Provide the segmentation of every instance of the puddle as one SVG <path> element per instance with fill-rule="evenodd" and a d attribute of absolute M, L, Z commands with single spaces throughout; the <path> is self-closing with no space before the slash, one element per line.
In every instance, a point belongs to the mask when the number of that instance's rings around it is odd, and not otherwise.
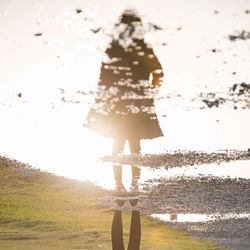
<path fill-rule="evenodd" d="M 173 213 L 169 214 L 152 214 L 151 217 L 158 219 L 165 222 L 182 223 L 194 223 L 205 222 L 222 220 L 235 219 L 243 219 L 245 218 L 250 219 L 250 214 L 248 213 L 238 213 L 240 214 L 234 213 L 230 213 L 222 214 L 218 213 L 212 214 L 191 214 L 193 213 L 187 214 L 182 214 Z"/>
<path fill-rule="evenodd" d="M 37 106 L 34 113 L 34 107 L 24 103 L 11 108 L 1 108 L 0 139 L 0 153 L 9 157 L 41 169 L 55 174 L 82 181 L 89 181 L 97 185 L 107 189 L 114 189 L 113 161 L 107 162 L 100 162 L 96 160 L 102 156 L 109 155 L 112 148 L 112 141 L 91 132 L 81 126 L 83 119 L 82 110 L 88 110 L 88 106 L 84 105 L 74 106 L 73 104 L 55 105 L 54 109 Z M 143 150 L 142 155 L 136 163 L 133 158 L 125 160 L 124 165 L 123 178 L 125 186 L 129 186 L 131 179 L 131 167 L 127 164 L 135 164 L 141 166 L 141 175 L 140 184 L 144 183 L 150 180 L 162 178 L 175 178 L 179 176 L 190 177 L 211 176 L 220 177 L 241 178 L 250 179 L 250 161 L 248 156 L 240 161 L 234 161 L 238 159 L 237 151 L 231 158 L 231 152 L 226 153 L 217 151 L 219 144 L 213 147 L 209 147 L 202 153 L 197 152 L 195 148 L 203 148 L 201 144 L 179 134 L 180 130 L 176 129 L 176 124 L 182 124 L 182 123 L 170 118 L 166 125 L 163 118 L 162 128 L 168 127 L 169 131 L 165 138 L 161 138 L 153 140 L 143 140 L 142 145 Z M 240 131 L 247 131 L 248 126 L 243 118 L 247 117 L 247 113 L 241 112 L 241 116 L 230 116 L 230 123 L 233 118 L 241 124 L 245 124 L 246 129 L 237 126 L 237 133 Z M 239 147 L 234 147 L 239 150 L 248 150 L 249 142 L 248 134 L 244 132 L 244 135 L 236 136 L 238 141 L 246 141 Z M 207 128 L 199 123 L 195 126 L 201 126 L 203 135 Z M 200 114 L 196 114 L 199 122 L 203 121 L 204 116 L 200 117 Z M 227 142 L 230 137 L 226 135 L 224 139 L 218 140 Z M 238 145 L 231 142 L 227 146 L 219 148 L 230 148 L 229 145 Z M 182 149 L 183 145 L 187 148 L 191 151 L 186 151 Z M 224 162 L 229 160 L 233 160 L 230 162 L 217 164 L 216 162 Z M 188 117 L 194 113 L 187 112 L 185 115 Z M 227 123 L 223 123 L 223 127 L 227 127 L 229 119 Z M 193 139 L 201 137 L 198 133 Z M 212 148 L 214 153 L 209 152 L 209 148 Z M 203 142 L 207 141 L 206 138 L 201 138 Z M 169 146 L 173 147 L 173 155 Z M 174 151 L 176 147 L 180 150 L 178 152 Z M 162 108 L 167 103 L 162 102 Z M 179 143 L 176 142 L 176 138 L 179 138 Z M 190 134 L 184 131 L 186 136 Z M 213 139 L 211 145 L 215 145 Z M 192 115 L 189 119 L 194 120 Z M 191 143 L 187 146 L 185 142 Z M 212 125 L 208 122 L 207 126 Z M 215 114 L 219 116 L 221 113 Z M 217 132 L 221 135 L 220 131 Z"/>
<path fill-rule="evenodd" d="M 44 142 L 42 152 L 48 157 L 44 157 L 40 150 L 36 150 L 32 155 L 26 155 L 21 151 L 19 155 L 15 152 L 12 154 L 5 154 L 10 157 L 31 165 L 42 170 L 66 177 L 83 181 L 89 181 L 106 189 L 114 189 L 113 162 L 104 162 L 98 161 L 99 156 L 104 149 L 109 149 L 111 145 L 102 143 L 100 147 L 93 143 L 88 143 L 89 153 L 84 153 L 83 146 L 78 148 L 75 144 L 76 137 L 71 138 L 71 136 L 64 135 L 64 143 L 60 143 L 62 148 L 57 148 L 55 144 L 48 144 L 47 139 Z M 141 172 L 140 185 L 150 180 L 152 184 L 156 183 L 158 179 L 162 178 L 169 179 L 180 177 L 210 177 L 210 176 L 222 178 L 239 178 L 250 179 L 250 160 L 234 160 L 230 162 L 205 164 L 201 165 L 185 166 L 185 164 L 197 159 L 204 164 L 210 156 L 212 162 L 217 162 L 221 157 L 221 153 L 207 153 L 199 158 L 196 151 L 191 151 L 188 153 L 183 151 L 182 155 L 176 153 L 171 155 L 158 155 L 160 154 L 150 155 L 150 162 L 147 155 L 142 155 L 137 163 L 132 160 L 129 164 L 137 165 L 141 165 Z M 128 163 L 123 164 L 123 178 L 125 187 L 129 187 L 131 180 L 131 167 Z M 82 141 L 92 141 L 90 136 L 88 137 L 84 134 L 80 134 L 77 138 Z M 70 151 L 66 154 L 62 153 L 67 149 L 68 145 L 73 145 L 76 150 Z M 60 135 L 54 135 L 58 141 L 62 141 Z M 150 163 L 154 163 L 156 167 L 152 168 Z M 30 151 L 28 146 L 32 144 L 28 144 L 26 151 Z M 13 149 L 15 144 L 11 144 Z M 55 147 L 59 150 L 54 151 Z M 24 138 L 20 142 L 21 144 L 24 140 Z"/>
<path fill-rule="evenodd" d="M 156 169 L 154 170 L 150 169 L 146 170 L 151 172 L 149 174 L 151 179 L 158 178 L 173 178 L 181 176 L 184 177 L 197 177 L 206 176 L 204 177 L 210 176 L 223 178 L 240 178 L 249 179 L 250 177 L 250 161 L 248 160 L 244 160 L 240 161 L 236 161 L 224 163 L 216 164 L 197 165 L 184 167 L 176 167 L 167 169 L 163 168 Z"/>
<path fill-rule="evenodd" d="M 206 177 L 233 178 L 239 178 L 250 179 L 250 160 L 247 161 L 237 161 L 226 163 L 217 164 L 199 165 L 184 167 L 176 167 L 167 169 L 163 168 L 153 169 L 149 167 L 141 167 L 141 172 L 140 185 L 150 180 L 155 180 L 156 184 L 158 179 L 162 178 L 167 179 L 171 179 L 181 177 Z M 101 187 L 109 190 L 114 188 L 115 182 L 114 183 L 113 167 L 112 163 L 92 162 L 90 165 L 82 164 L 80 168 L 78 164 L 73 165 L 69 168 L 51 168 L 46 170 L 54 172 L 54 173 L 83 181 L 89 181 Z M 125 187 L 129 187 L 131 180 L 131 165 L 123 165 L 123 178 Z M 151 181 L 151 185 L 155 183 Z"/>

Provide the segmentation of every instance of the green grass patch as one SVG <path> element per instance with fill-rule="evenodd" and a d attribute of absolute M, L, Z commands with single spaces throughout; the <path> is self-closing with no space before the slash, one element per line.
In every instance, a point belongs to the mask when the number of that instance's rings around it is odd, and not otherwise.
<path fill-rule="evenodd" d="M 111 194 L 89 183 L 79 182 L 56 176 L 48 173 L 33 169 L 28 166 L 0 156 L 0 250 L 10 249 L 27 250 L 33 249 L 40 250 L 44 249 L 49 250 L 57 249 L 63 250 L 75 249 L 98 250 L 96 249 L 108 250 L 112 249 L 110 232 L 113 215 L 112 209 L 108 208 L 103 205 L 103 200 Z M 142 236 L 141 249 L 163 250 L 168 249 L 201 249 L 208 250 L 217 249 L 212 242 L 197 240 L 193 240 L 185 233 L 170 229 L 155 220 L 142 216 Z M 128 240 L 130 221 L 130 213 L 123 213 L 124 233 L 124 239 L 126 245 Z"/>

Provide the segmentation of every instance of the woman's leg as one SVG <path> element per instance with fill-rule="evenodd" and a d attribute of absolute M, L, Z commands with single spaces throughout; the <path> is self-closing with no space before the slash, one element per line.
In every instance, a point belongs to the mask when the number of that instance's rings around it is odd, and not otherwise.
<path fill-rule="evenodd" d="M 113 167 L 114 175 L 115 180 L 117 189 L 123 189 L 122 176 L 122 166 L 117 164 L 116 163 Z M 113 148 L 112 155 L 115 156 L 123 152 L 125 143 L 125 139 L 121 138 L 115 138 L 113 144 Z"/>
<path fill-rule="evenodd" d="M 137 189 L 138 187 L 138 181 L 140 178 L 140 168 L 138 166 L 134 165 L 131 166 L 132 170 L 132 176 L 131 189 Z M 129 139 L 129 143 L 130 151 L 132 154 L 139 154 L 141 150 L 140 139 L 131 138 L 133 139 Z"/>
<path fill-rule="evenodd" d="M 132 154 L 139 154 L 141 150 L 140 139 L 138 138 L 130 138 L 128 139 L 130 151 Z"/>

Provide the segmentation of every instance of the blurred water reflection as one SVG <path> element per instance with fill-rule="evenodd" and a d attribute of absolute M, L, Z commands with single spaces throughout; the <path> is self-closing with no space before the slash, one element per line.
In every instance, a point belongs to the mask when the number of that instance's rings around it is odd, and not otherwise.
<path fill-rule="evenodd" d="M 2 30 L 0 63 L 2 70 L 0 78 L 0 112 L 1 116 L 0 129 L 0 152 L 18 160 L 29 163 L 44 170 L 75 179 L 89 181 L 112 191 L 117 185 L 117 179 L 121 179 L 125 189 L 130 189 L 134 169 L 140 170 L 140 179 L 137 177 L 139 192 L 145 185 L 157 189 L 159 181 L 183 178 L 192 178 L 202 183 L 202 177 L 217 177 L 221 180 L 226 179 L 242 178 L 248 181 L 250 177 L 249 161 L 237 161 L 217 164 L 217 158 L 210 162 L 202 161 L 191 166 L 193 161 L 185 155 L 186 160 L 180 160 L 180 155 L 174 154 L 177 164 L 171 165 L 167 158 L 162 162 L 158 155 L 169 150 L 203 150 L 218 153 L 218 149 L 234 149 L 248 151 L 250 138 L 249 99 L 249 19 L 248 2 L 244 0 L 235 1 L 211 1 L 203 2 L 194 0 L 186 1 L 165 1 L 157 0 L 147 4 L 142 1 L 137 1 L 133 4 L 141 11 L 146 21 L 146 29 L 151 32 L 146 36 L 146 40 L 152 43 L 163 66 L 152 69 L 153 75 L 162 76 L 162 69 L 167 72 L 167 85 L 161 87 L 160 92 L 147 91 L 150 98 L 155 97 L 155 107 L 145 99 L 139 110 L 146 111 L 154 118 L 155 108 L 165 138 L 142 142 L 142 153 L 141 162 L 129 165 L 115 162 L 99 162 L 97 158 L 110 154 L 111 142 L 107 139 L 99 138 L 82 126 L 82 121 L 92 106 L 97 92 L 101 95 L 99 105 L 104 99 L 117 95 L 119 88 L 123 87 L 124 82 L 117 80 L 117 86 L 109 89 L 96 88 L 101 58 L 111 37 L 112 26 L 116 21 L 116 16 L 127 4 L 126 0 L 118 1 L 82 1 L 72 2 L 64 0 L 55 2 L 39 0 L 35 2 L 1 1 L 0 25 Z M 177 213 L 169 215 L 156 215 L 159 219 L 177 221 L 211 221 L 211 215 L 201 214 L 188 215 Z M 131 76 L 131 68 L 112 65 L 117 57 L 103 65 L 103 70 L 112 71 L 112 76 L 122 75 Z M 141 102 L 146 96 L 132 92 L 118 97 Z M 153 54 L 140 49 L 140 44 L 134 44 L 134 50 L 138 50 L 138 57 L 154 58 Z M 223 206 L 219 206 L 227 191 L 227 187 L 221 187 L 223 194 L 211 204 L 223 210 Z M 230 202 L 238 208 L 245 209 L 240 201 L 248 200 L 236 195 Z M 222 214 L 223 221 L 229 218 L 249 218 L 249 214 Z M 136 89 L 151 85 L 149 80 L 137 82 Z M 161 209 L 163 200 L 161 191 L 154 209 Z M 123 169 L 121 177 L 115 179 L 113 170 Z M 139 107 L 129 104 L 127 108 L 136 114 Z M 143 163 L 148 161 L 146 154 L 151 154 L 151 161 L 158 166 Z M 120 26 L 119 29 L 126 35 L 132 31 Z M 108 112 L 116 102 L 115 98 L 106 107 Z M 201 196 L 192 189 L 192 193 L 199 202 Z M 136 27 L 136 34 L 140 36 L 141 27 Z M 134 59 L 132 67 L 138 67 L 138 61 Z M 132 88 L 131 81 L 126 81 L 127 85 Z M 125 39 L 124 44 L 130 43 L 129 39 Z M 184 204 L 175 202 L 180 206 Z"/>
<path fill-rule="evenodd" d="M 140 166 L 141 171 L 139 183 L 139 186 L 150 181 L 150 185 L 154 185 L 154 179 L 156 183 L 159 178 L 169 179 L 173 179 L 181 177 L 185 178 L 196 177 L 208 177 L 231 178 L 237 178 L 250 179 L 249 165 L 250 163 L 249 161 L 238 161 L 226 163 L 216 164 L 199 165 L 183 167 L 175 167 L 167 169 L 163 167 L 159 168 L 155 168 Z M 56 173 L 56 174 L 84 181 L 89 181 L 97 185 L 107 189 L 111 190 L 115 188 L 115 183 L 113 169 L 113 164 L 111 163 L 92 162 L 85 167 L 84 162 L 80 172 L 78 165 L 73 165 L 69 168 L 54 168 L 52 165 L 51 168 L 42 168 L 45 170 Z M 124 186 L 129 189 L 131 184 L 131 165 L 122 165 L 123 169 L 122 176 Z M 154 159 L 157 160 L 157 157 Z M 99 173 L 98 175 L 95 173 Z"/>
<path fill-rule="evenodd" d="M 173 213 L 169 214 L 152 214 L 151 217 L 159 219 L 165 222 L 182 223 L 193 223 L 214 221 L 219 220 L 238 219 L 245 218 L 250 219 L 250 214 L 248 213 L 229 213 L 225 214 L 221 213 L 209 214 L 182 214 Z"/>

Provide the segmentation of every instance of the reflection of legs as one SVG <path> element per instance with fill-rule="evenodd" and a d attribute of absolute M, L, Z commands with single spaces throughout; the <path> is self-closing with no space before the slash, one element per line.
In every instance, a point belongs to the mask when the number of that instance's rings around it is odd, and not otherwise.
<path fill-rule="evenodd" d="M 137 166 L 133 165 L 132 168 L 132 179 L 131 186 L 136 188 L 138 186 L 138 182 L 140 178 L 140 168 Z"/>
<path fill-rule="evenodd" d="M 140 168 L 137 166 L 131 166 L 132 168 L 132 180 L 131 185 L 132 189 L 137 189 L 138 185 L 138 181 L 140 178 Z M 139 154 L 141 150 L 140 141 L 140 139 L 134 138 L 130 139 L 129 138 L 129 142 L 130 152 L 133 154 Z"/>
<path fill-rule="evenodd" d="M 114 212 L 114 216 L 112 224 L 111 239 L 112 237 L 112 249 L 115 250 L 124 250 L 123 236 L 122 219 L 122 211 L 120 210 L 115 210 Z"/>
<path fill-rule="evenodd" d="M 130 202 L 132 209 L 132 213 L 130 231 L 130 235 L 128 247 L 128 250 L 138 250 L 140 249 L 141 233 L 141 226 L 140 217 L 140 213 L 138 210 L 138 204 L 139 200 L 130 200 Z"/>
<path fill-rule="evenodd" d="M 114 138 L 113 147 L 113 152 L 112 150 L 113 156 L 117 156 L 116 155 L 123 152 L 125 143 L 125 139 L 123 138 Z"/>
<path fill-rule="evenodd" d="M 113 168 L 115 181 L 117 189 L 119 189 L 121 192 L 124 188 L 122 181 L 122 166 L 118 165 L 114 165 Z"/>
<path fill-rule="evenodd" d="M 139 154 L 141 150 L 140 141 L 140 139 L 138 138 L 129 138 L 128 143 L 129 141 L 130 152 L 133 154 Z"/>
<path fill-rule="evenodd" d="M 125 143 L 125 139 L 120 138 L 116 138 L 114 139 L 113 148 L 113 156 L 117 156 L 116 155 L 123 152 L 124 147 Z M 114 165 L 113 170 L 114 168 L 114 179 L 115 177 L 116 186 L 121 188 L 123 187 L 122 180 L 122 166 L 118 165 Z"/>

